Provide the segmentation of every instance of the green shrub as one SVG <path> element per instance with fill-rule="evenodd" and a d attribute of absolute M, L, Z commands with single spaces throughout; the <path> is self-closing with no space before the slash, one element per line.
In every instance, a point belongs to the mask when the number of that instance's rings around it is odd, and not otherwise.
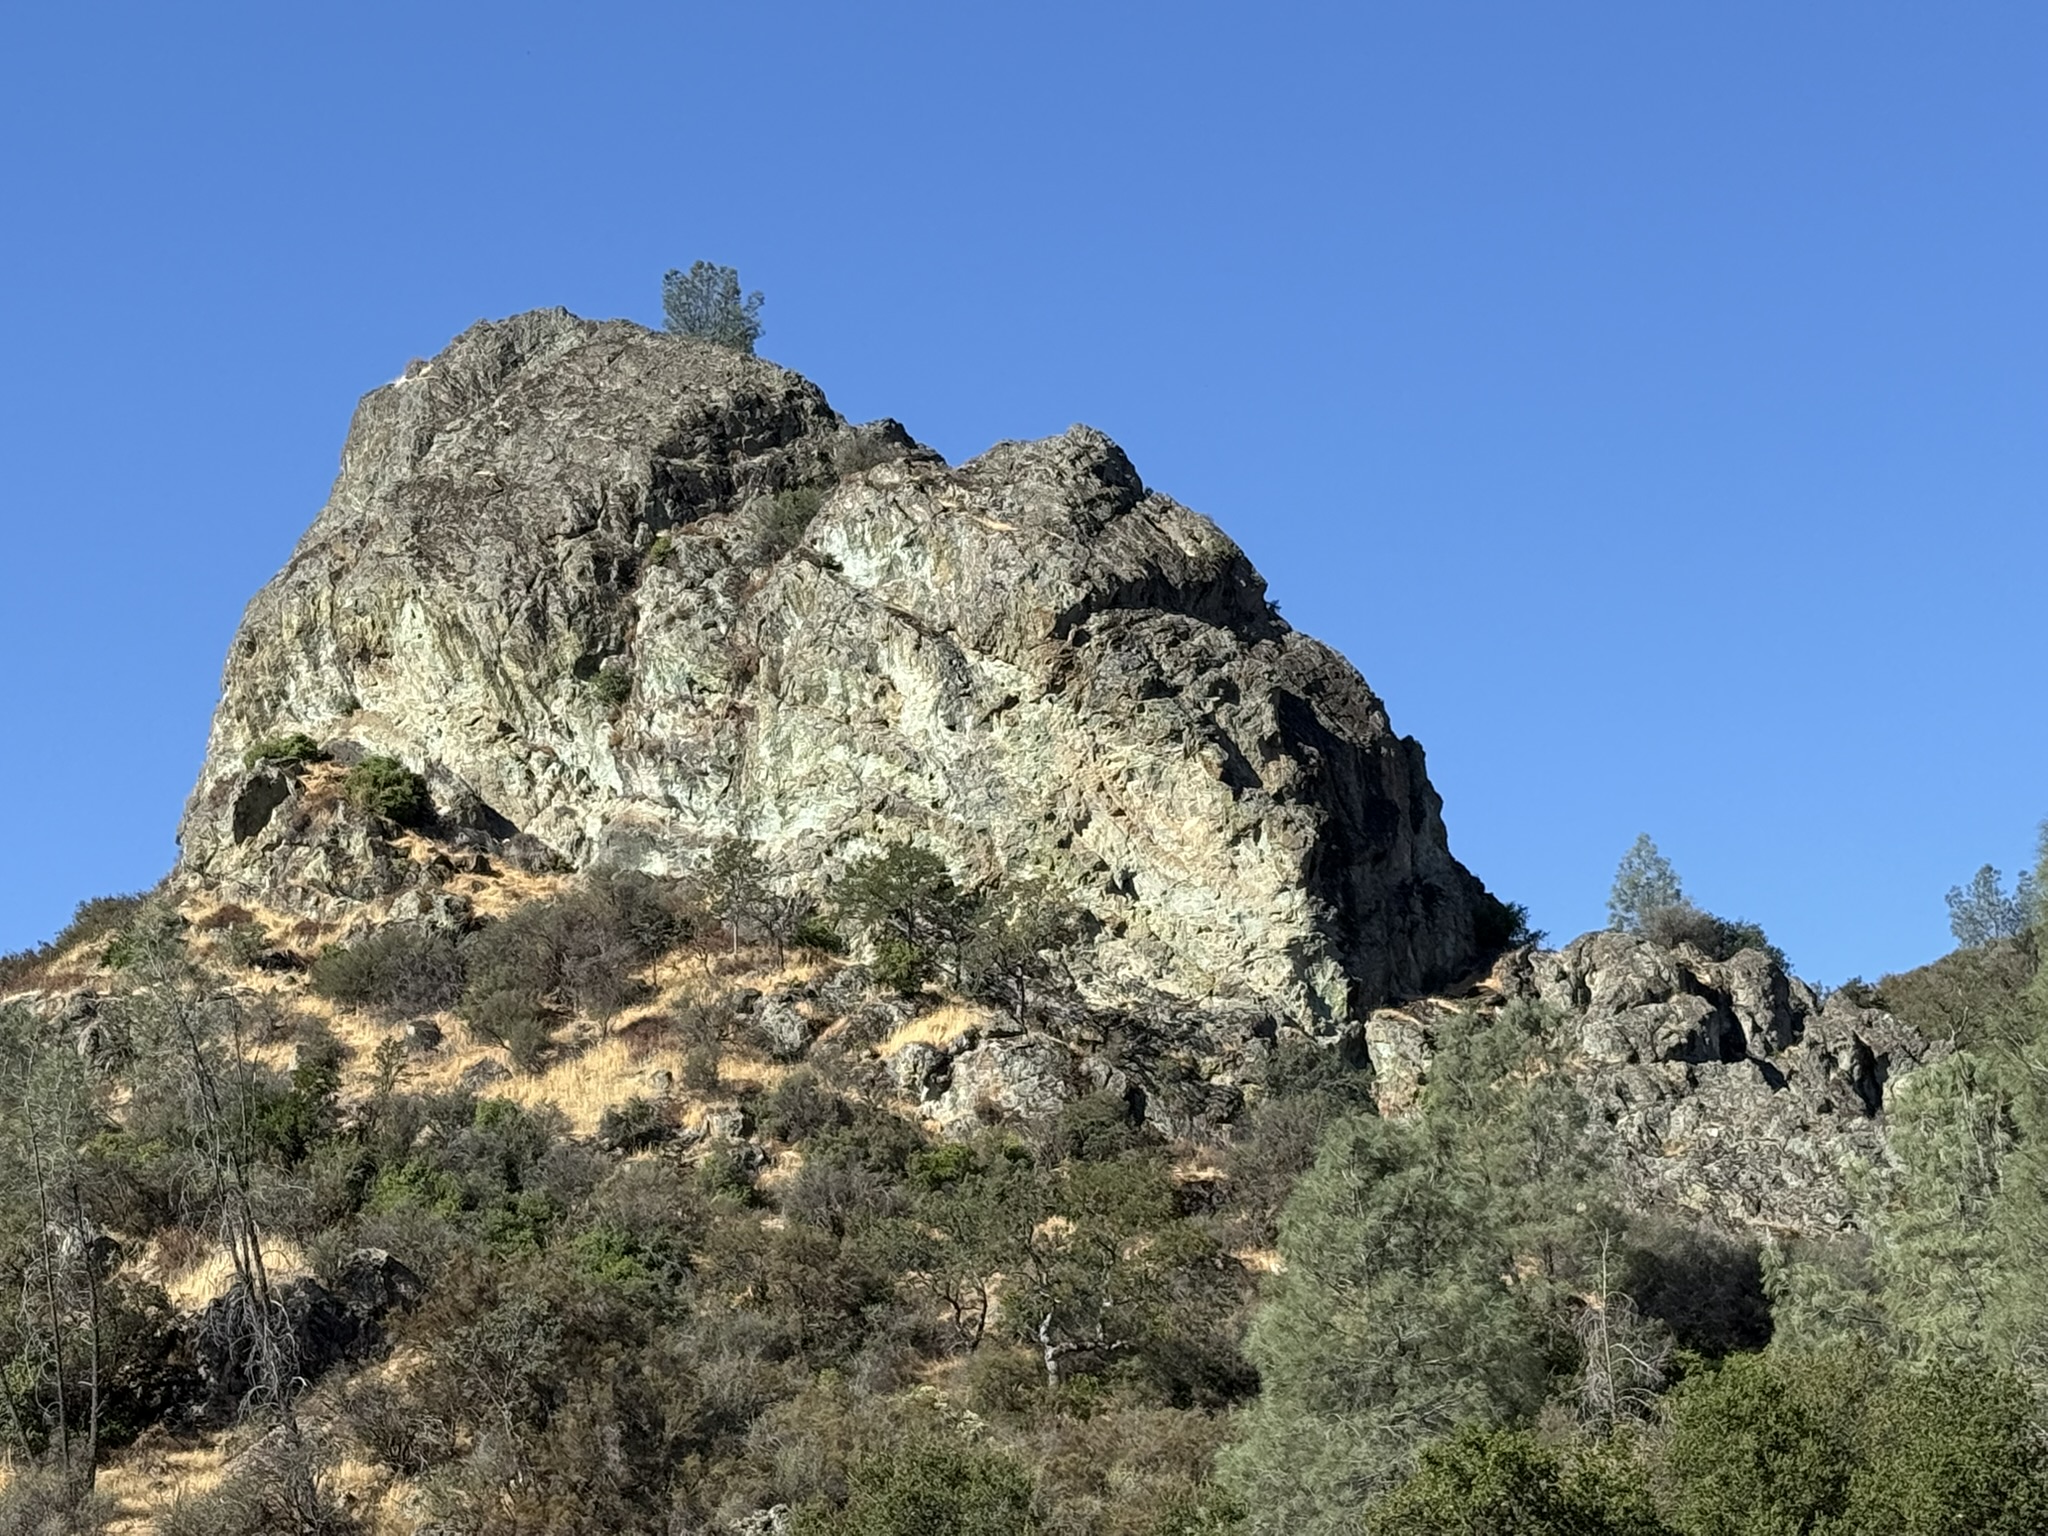
<path fill-rule="evenodd" d="M 845 941 L 830 920 L 820 914 L 812 913 L 800 918 L 790 931 L 789 944 L 794 949 L 820 955 L 841 955 L 847 948 Z"/>
<path fill-rule="evenodd" d="M 464 993 L 464 963 L 452 936 L 444 932 L 408 924 L 395 924 L 376 930 L 352 945 L 333 945 L 323 950 L 310 966 L 309 981 L 314 993 L 349 1007 L 395 1019 L 451 1008 Z"/>
<path fill-rule="evenodd" d="M 1367 1525 L 1374 1536 L 1462 1536 L 1466 1533 L 1502 1533 L 1506 1536 L 1663 1536 L 1664 1529 L 1640 1484 L 1587 1475 L 1526 1432 L 1468 1426 L 1422 1450 L 1418 1472 L 1375 1504 Z"/>
<path fill-rule="evenodd" d="M 836 1511 L 821 1500 L 804 1506 L 792 1524 L 796 1536 L 938 1536 L 942 1533 L 972 1533 L 976 1536 L 1028 1536 L 1039 1528 L 1031 1513 L 1031 1480 L 1024 1467 L 996 1450 L 968 1443 L 949 1444 L 935 1437 L 858 1458 L 849 1469 L 846 1505 Z"/>
<path fill-rule="evenodd" d="M 606 706 L 614 707 L 624 704 L 631 696 L 634 687 L 631 674 L 622 668 L 607 668 L 597 672 L 592 678 L 589 685 L 592 696 Z"/>
<path fill-rule="evenodd" d="M 658 1144 L 672 1135 L 672 1128 L 661 1106 L 645 1098 L 637 1097 L 606 1109 L 600 1118 L 595 1133 L 597 1143 L 606 1150 L 623 1153 L 640 1151 Z"/>
<path fill-rule="evenodd" d="M 1527 945 L 1540 945 L 1547 935 L 1532 926 L 1527 905 L 1505 902 L 1487 892 L 1482 892 L 1474 919 L 1475 943 L 1481 955 L 1490 956 Z"/>
<path fill-rule="evenodd" d="M 755 504 L 753 510 L 758 526 L 763 553 L 769 558 L 776 558 L 799 544 L 824 503 L 822 492 L 813 487 L 796 487 L 779 493 Z"/>
<path fill-rule="evenodd" d="M 2030 1536 L 2048 1529 L 2048 1470 L 2041 1458 L 2041 1429 L 2030 1394 L 2018 1378 L 1984 1365 L 1959 1362 L 1925 1370 L 1896 1373 L 1874 1399 L 1865 1433 L 1862 1463 L 1850 1480 L 1851 1529 L 1890 1536 L 1940 1536 L 1968 1531 L 1973 1536 Z"/>
<path fill-rule="evenodd" d="M 1739 1354 L 1712 1371 L 1686 1379 L 1667 1399 L 1670 1434 L 1665 1458 L 1674 1484 L 1676 1524 L 1690 1536 L 1766 1536 L 1828 1528 L 1846 1509 L 1865 1396 L 1876 1376 L 1877 1362 L 1848 1351 L 1830 1355 Z"/>
<path fill-rule="evenodd" d="M 69 922 L 55 937 L 41 945 L 0 956 L 0 990 L 9 990 L 25 982 L 31 975 L 72 948 L 105 938 L 118 938 L 140 910 L 147 896 L 142 893 L 91 898 L 79 904 Z"/>
<path fill-rule="evenodd" d="M 300 731 L 263 738 L 250 747 L 244 755 L 245 765 L 252 768 L 263 763 L 296 766 L 325 760 L 327 755 L 312 738 Z"/>
<path fill-rule="evenodd" d="M 357 808 L 404 826 L 416 825 L 425 819 L 432 807 L 426 780 L 390 756 L 373 755 L 366 757 L 350 769 L 344 784 L 345 797 Z"/>
<path fill-rule="evenodd" d="M 1781 970 L 1790 966 L 1782 950 L 1770 941 L 1761 927 L 1753 922 L 1720 917 L 1683 901 L 1644 913 L 1639 930 L 1644 937 L 1668 948 L 1684 943 L 1700 950 L 1714 961 L 1726 961 L 1747 948 L 1765 953 Z"/>

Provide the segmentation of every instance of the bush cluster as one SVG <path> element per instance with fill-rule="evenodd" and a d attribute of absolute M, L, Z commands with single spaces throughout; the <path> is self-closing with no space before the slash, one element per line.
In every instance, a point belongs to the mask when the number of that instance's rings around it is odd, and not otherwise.
<path fill-rule="evenodd" d="M 291 766 L 323 761 L 327 755 L 317 742 L 302 732 L 291 733 L 263 738 L 251 746 L 244 755 L 245 766 L 253 767 L 265 763 Z"/>
<path fill-rule="evenodd" d="M 672 885 L 632 872 L 594 871 L 569 893 L 524 905 L 509 916 L 462 936 L 419 925 L 391 924 L 350 945 L 329 947 L 312 964 L 309 982 L 319 995 L 393 1019 L 454 1008 L 480 1038 L 505 1046 L 521 1069 L 533 1070 L 547 1054 L 555 1024 L 571 1009 L 608 1019 L 646 993 L 634 973 L 690 936 L 692 907 L 686 893 Z"/>
<path fill-rule="evenodd" d="M 364 758 L 350 769 L 344 782 L 344 795 L 353 806 L 403 826 L 415 826 L 425 821 L 433 809 L 426 779 L 390 756 L 372 755 Z"/>

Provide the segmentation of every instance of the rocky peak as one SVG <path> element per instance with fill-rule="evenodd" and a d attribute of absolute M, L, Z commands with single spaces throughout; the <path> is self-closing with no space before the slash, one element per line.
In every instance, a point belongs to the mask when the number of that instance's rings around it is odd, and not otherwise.
<path fill-rule="evenodd" d="M 549 310 L 476 326 L 358 406 L 333 492 L 287 566 L 251 603 L 231 652 L 204 766 L 181 829 L 183 881 L 325 918 L 406 890 L 423 902 L 440 875 L 334 793 L 331 778 L 244 764 L 259 739 L 301 730 L 341 757 L 388 753 L 428 777 L 446 847 L 688 874 L 725 835 L 756 837 L 789 881 L 817 886 L 850 858 L 906 837 L 939 851 L 968 882 L 1046 876 L 1069 890 L 1095 929 L 1078 974 L 1093 1002 L 1180 1001 L 1329 1033 L 1370 1006 L 1448 981 L 1474 962 L 1484 891 L 1452 857 L 1422 758 L 1347 661 L 1281 622 L 1244 554 L 1209 521 L 1148 487 L 1115 443 L 1085 426 L 1045 441 L 1004 443 L 956 469 L 889 422 L 848 425 L 810 383 L 769 363 L 682 338 Z"/>

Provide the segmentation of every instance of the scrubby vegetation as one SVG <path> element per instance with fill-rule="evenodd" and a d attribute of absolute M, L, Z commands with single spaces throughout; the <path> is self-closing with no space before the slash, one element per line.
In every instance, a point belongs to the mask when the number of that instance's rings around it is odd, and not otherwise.
<path fill-rule="evenodd" d="M 253 767 L 261 763 L 272 763 L 289 766 L 325 760 L 326 753 L 311 737 L 299 731 L 261 739 L 249 748 L 244 756 L 245 765 Z"/>
<path fill-rule="evenodd" d="M 486 915 L 410 918 L 340 939 L 235 906 L 178 912 L 160 900 L 92 904 L 49 952 L 121 953 L 88 1017 L 17 1005 L 0 1012 L 0 1284 L 23 1303 L 0 1312 L 0 1530 L 97 1530 L 122 1506 L 126 1458 L 176 1445 L 233 1450 L 224 1468 L 150 1509 L 162 1533 L 730 1531 L 1180 1536 L 1513 1532 L 1521 1536 L 2030 1533 L 2048 1526 L 2040 1394 L 2047 1388 L 2048 1094 L 2035 1067 L 2048 1036 L 2030 929 L 1864 991 L 1906 1012 L 1954 1019 L 1961 1050 L 1898 1084 L 1888 1116 L 1896 1169 L 1861 1189 L 1853 1233 L 1775 1245 L 1626 1206 L 1537 1007 L 1472 1008 L 1448 1028 L 1413 1112 L 1378 1115 L 1370 1075 L 1325 1045 L 1277 1042 L 1230 1130 L 1170 1139 L 1120 1082 L 1030 1116 L 987 1103 L 944 1136 L 890 1072 L 890 1052 L 974 1022 L 999 1038 L 1073 1007 L 1062 956 L 1079 929 L 1059 891 L 1025 877 L 975 890 L 929 848 L 888 844 L 809 897 L 737 838 L 683 882 L 619 873 L 535 877 Z M 304 970 L 263 965 L 280 942 L 307 943 Z"/>
<path fill-rule="evenodd" d="M 402 826 L 413 826 L 424 820 L 431 810 L 431 800 L 425 779 L 390 756 L 373 755 L 365 757 L 350 769 L 344 781 L 344 794 L 352 805 Z"/>
<path fill-rule="evenodd" d="M 1640 835 L 1620 863 L 1608 900 L 1611 929 L 1638 934 L 1667 947 L 1687 944 L 1716 961 L 1726 961 L 1747 948 L 1767 954 L 1780 968 L 1790 968 L 1786 957 L 1758 924 L 1744 920 L 1723 918 L 1698 907 L 1684 892 L 1675 870 L 1647 834 Z"/>

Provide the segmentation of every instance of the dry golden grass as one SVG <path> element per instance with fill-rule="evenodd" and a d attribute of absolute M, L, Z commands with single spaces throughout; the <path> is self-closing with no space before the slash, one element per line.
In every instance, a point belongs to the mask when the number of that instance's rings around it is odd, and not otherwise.
<path fill-rule="evenodd" d="M 948 1045 L 972 1030 L 984 1029 L 999 1018 L 990 1010 L 966 1004 L 950 1003 L 909 1020 L 890 1035 L 877 1050 L 885 1057 L 909 1044 L 922 1043 L 938 1046 Z"/>
<path fill-rule="evenodd" d="M 138 1266 L 144 1276 L 163 1286 L 172 1303 L 182 1310 L 196 1310 L 229 1291 L 236 1277 L 234 1265 L 224 1246 L 207 1241 L 194 1255 L 185 1252 L 185 1242 L 170 1248 L 162 1235 L 151 1241 Z M 307 1277 L 311 1272 L 299 1247 L 286 1237 L 271 1235 L 263 1240 L 263 1262 L 273 1285 Z"/>
<path fill-rule="evenodd" d="M 613 1038 L 568 1059 L 553 1063 L 537 1074 L 518 1076 L 492 1086 L 490 1094 L 533 1109 L 551 1103 L 563 1113 L 573 1134 L 585 1136 L 592 1134 L 605 1110 L 633 1098 L 650 1096 L 655 1073 L 667 1071 L 679 1082 L 683 1067 L 683 1052 L 671 1049 L 640 1053 L 624 1041 Z"/>
<path fill-rule="evenodd" d="M 221 1483 L 230 1455 L 225 1436 L 182 1442 L 153 1431 L 132 1446 L 113 1454 L 100 1469 L 97 1487 L 115 1504 L 116 1517 L 108 1529 L 110 1536 L 149 1536 L 156 1528 L 156 1518 L 166 1512 L 177 1499 L 199 1496 Z"/>

